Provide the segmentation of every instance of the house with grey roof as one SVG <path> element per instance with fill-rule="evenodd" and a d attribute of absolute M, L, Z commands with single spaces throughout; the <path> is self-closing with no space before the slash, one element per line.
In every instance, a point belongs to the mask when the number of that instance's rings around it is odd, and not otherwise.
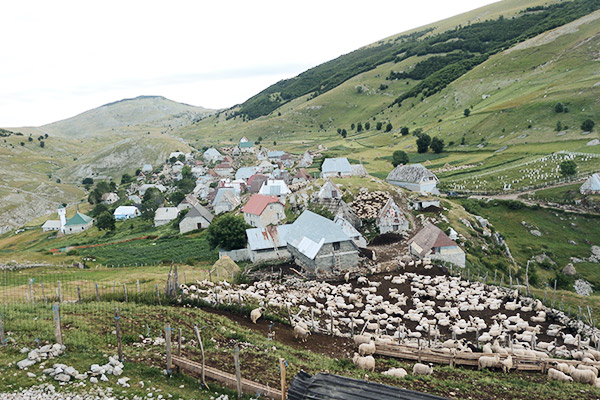
<path fill-rule="evenodd" d="M 295 263 L 311 274 L 320 275 L 336 275 L 348 269 L 357 267 L 359 263 L 358 247 L 344 232 L 341 226 L 326 218 L 307 210 L 306 209 L 290 227 L 285 238 L 287 243 L 287 247 Z"/>
<path fill-rule="evenodd" d="M 246 230 L 248 242 L 247 246 L 249 259 L 254 263 L 275 260 L 284 260 L 292 258 L 290 252 L 288 251 L 286 237 L 291 225 L 268 226 L 263 228 L 252 228 Z"/>
<path fill-rule="evenodd" d="M 194 230 L 208 228 L 214 217 L 207 209 L 200 204 L 196 202 L 189 210 L 185 217 L 180 221 L 179 225 L 180 235 Z"/>
<path fill-rule="evenodd" d="M 153 171 L 153 168 L 151 164 L 144 164 L 140 172 L 149 173 Z"/>
<path fill-rule="evenodd" d="M 300 159 L 298 163 L 298 167 L 301 168 L 306 168 L 310 167 L 313 163 L 314 158 L 311 153 L 307 150 L 305 152 Z"/>
<path fill-rule="evenodd" d="M 258 173 L 260 169 L 258 168 L 260 167 L 252 166 L 250 167 L 242 167 L 237 170 L 235 174 L 235 179 L 237 180 L 242 179 L 246 181 L 252 176 Z"/>
<path fill-rule="evenodd" d="M 351 223 L 340 215 L 336 215 L 334 219 L 334 223 L 340 226 L 345 234 L 355 243 L 357 247 L 362 248 L 367 247 L 367 241 L 358 230 L 354 227 L 352 223 Z"/>
<path fill-rule="evenodd" d="M 224 188 L 219 188 L 213 201 L 212 204 L 213 209 L 216 215 L 226 212 L 232 211 L 239 206 L 241 202 L 239 197 L 236 193 L 235 188 L 231 187 L 222 187 Z"/>
<path fill-rule="evenodd" d="M 223 157 L 219 151 L 214 148 L 208 148 L 203 154 L 203 158 L 205 162 L 210 163 L 215 163 L 223 159 Z"/>
<path fill-rule="evenodd" d="M 47 220 L 42 226 L 42 232 L 55 231 L 59 231 L 61 226 L 61 222 L 58 220 Z"/>
<path fill-rule="evenodd" d="M 422 259 L 427 258 L 453 264 L 465 268 L 465 252 L 452 239 L 436 226 L 428 222 L 413 238 L 409 240 L 409 249 L 410 253 Z"/>
<path fill-rule="evenodd" d="M 344 157 L 340 158 L 326 158 L 323 163 L 321 169 L 321 178 L 346 177 L 350 177 L 352 174 L 352 169 L 350 164 L 347 158 Z"/>
<path fill-rule="evenodd" d="M 259 194 L 269 196 L 277 196 L 281 202 L 285 204 L 286 199 L 287 195 L 291 193 L 291 191 L 283 180 L 278 180 L 267 179 L 263 184 L 259 190 Z"/>
<path fill-rule="evenodd" d="M 277 150 L 273 150 L 275 151 L 269 151 L 267 152 L 267 156 L 270 161 L 281 161 L 282 156 L 286 153 L 283 151 Z"/>
<path fill-rule="evenodd" d="M 384 206 L 380 211 L 376 219 L 376 224 L 381 234 L 390 233 L 400 233 L 409 230 L 409 223 L 403 212 L 396 204 L 390 196 Z"/>
<path fill-rule="evenodd" d="M 600 173 L 595 173 L 588 178 L 582 185 L 580 188 L 580 193 L 586 195 L 600 194 Z"/>
<path fill-rule="evenodd" d="M 179 214 L 179 210 L 175 207 L 161 207 L 156 210 L 154 220 L 154 226 L 156 227 L 164 225 L 177 218 Z"/>
<path fill-rule="evenodd" d="M 92 227 L 93 225 L 94 219 L 84 214 L 77 212 L 73 217 L 67 220 L 64 226 L 64 234 L 74 234 L 82 232 Z"/>
<path fill-rule="evenodd" d="M 387 182 L 394 185 L 402 187 L 415 192 L 439 194 L 437 187 L 436 187 L 439 181 L 435 174 L 434 174 L 421 164 L 413 164 L 409 165 L 399 165 L 387 175 Z"/>

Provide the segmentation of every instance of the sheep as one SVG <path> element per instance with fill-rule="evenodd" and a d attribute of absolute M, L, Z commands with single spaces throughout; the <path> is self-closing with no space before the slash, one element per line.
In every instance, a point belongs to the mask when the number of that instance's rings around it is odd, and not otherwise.
<path fill-rule="evenodd" d="M 569 370 L 569 374 L 570 374 L 574 381 L 582 383 L 588 383 L 593 385 L 595 383 L 596 377 L 595 373 L 590 370 L 579 369 L 571 366 Z"/>
<path fill-rule="evenodd" d="M 357 346 L 362 344 L 365 343 L 370 343 L 368 342 L 372 339 L 371 338 L 369 335 L 355 335 L 353 339 L 355 343 Z"/>
<path fill-rule="evenodd" d="M 375 360 L 372 356 L 368 355 L 370 356 L 361 357 L 358 353 L 354 353 L 353 359 L 352 360 L 354 364 L 360 368 L 374 372 L 375 366 Z"/>
<path fill-rule="evenodd" d="M 508 373 L 513 367 L 513 363 L 512 356 L 508 355 L 507 358 L 501 361 L 502 368 L 504 373 Z"/>
<path fill-rule="evenodd" d="M 416 363 L 413 367 L 413 375 L 431 375 L 433 372 L 433 368 L 431 364 L 427 365 L 420 363 Z"/>
<path fill-rule="evenodd" d="M 311 334 L 309 330 L 305 329 L 299 325 L 295 325 L 297 326 L 294 326 L 294 335 L 296 339 L 301 338 L 302 342 L 306 342 L 307 337 Z"/>
<path fill-rule="evenodd" d="M 549 368 L 548 371 L 548 377 L 549 379 L 561 381 L 566 382 L 572 382 L 573 378 L 558 370 L 553 368 Z"/>
<path fill-rule="evenodd" d="M 554 362 L 551 364 L 553 364 L 555 369 L 560 371 L 566 374 L 570 373 L 569 372 L 570 366 L 566 363 Z"/>
<path fill-rule="evenodd" d="M 254 308 L 251 312 L 250 317 L 253 323 L 256 324 L 257 320 L 262 316 L 262 313 L 264 310 L 263 306 L 255 309 Z"/>
<path fill-rule="evenodd" d="M 496 355 L 492 357 L 490 356 L 483 356 L 479 357 L 478 362 L 478 370 L 481 370 L 487 368 L 492 368 L 497 367 L 501 364 L 500 363 L 499 355 L 496 354 Z"/>
<path fill-rule="evenodd" d="M 371 355 L 375 353 L 376 349 L 375 343 L 372 340 L 368 343 L 363 343 L 359 345 L 358 350 L 359 354 L 363 356 L 367 355 Z"/>
<path fill-rule="evenodd" d="M 407 376 L 407 372 L 405 369 L 401 368 L 392 368 L 388 370 L 383 372 L 382 375 L 391 376 L 399 378 L 405 378 L 403 377 Z"/>
<path fill-rule="evenodd" d="M 583 364 L 579 364 L 577 367 L 577 369 L 588 370 L 593 371 L 596 376 L 597 378 L 598 376 L 598 370 L 596 367 L 588 365 Z"/>

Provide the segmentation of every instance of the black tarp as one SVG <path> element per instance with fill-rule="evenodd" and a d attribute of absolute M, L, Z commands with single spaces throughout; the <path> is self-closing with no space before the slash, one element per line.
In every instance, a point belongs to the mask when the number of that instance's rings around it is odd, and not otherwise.
<path fill-rule="evenodd" d="M 288 390 L 288 400 L 383 400 L 387 399 L 410 400 L 449 400 L 441 397 L 413 391 L 371 382 L 325 373 L 320 373 L 313 376 L 301 370 L 295 377 Z"/>

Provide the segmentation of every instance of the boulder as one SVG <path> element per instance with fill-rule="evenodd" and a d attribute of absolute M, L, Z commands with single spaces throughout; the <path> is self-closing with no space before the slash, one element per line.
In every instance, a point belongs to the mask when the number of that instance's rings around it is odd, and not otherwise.
<path fill-rule="evenodd" d="M 69 382 L 71 378 L 69 375 L 62 373 L 55 375 L 54 379 L 60 382 Z"/>
<path fill-rule="evenodd" d="M 19 361 L 17 364 L 18 368 L 23 369 L 28 368 L 34 365 L 35 365 L 36 362 L 32 360 L 28 359 L 24 359 L 26 360 Z"/>
<path fill-rule="evenodd" d="M 534 230 L 536 229 L 528 231 L 534 236 L 539 237 L 543 236 L 542 235 L 542 233 L 538 230 Z"/>

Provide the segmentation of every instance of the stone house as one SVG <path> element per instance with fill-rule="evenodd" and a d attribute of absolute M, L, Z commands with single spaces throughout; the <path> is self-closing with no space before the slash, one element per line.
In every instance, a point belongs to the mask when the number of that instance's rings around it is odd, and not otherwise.
<path fill-rule="evenodd" d="M 465 253 L 457 244 L 441 230 L 431 223 L 427 223 L 413 238 L 409 240 L 409 249 L 410 253 L 422 259 L 427 258 L 444 262 L 451 263 L 460 267 L 465 267 Z"/>
<path fill-rule="evenodd" d="M 421 164 L 413 164 L 409 165 L 399 165 L 387 175 L 387 182 L 394 185 L 399 186 L 412 191 L 424 193 L 440 194 L 436 186 L 439 182 L 438 178 L 434 174 Z"/>
<path fill-rule="evenodd" d="M 381 234 L 390 232 L 395 233 L 400 233 L 409 229 L 409 223 L 401 209 L 396 204 L 390 196 L 384 206 L 380 211 L 376 219 L 376 224 Z"/>
<path fill-rule="evenodd" d="M 326 158 L 323 163 L 321 169 L 321 178 L 344 177 L 349 177 L 352 175 L 352 171 L 351 166 L 347 158 L 343 157 L 344 158 Z"/>
<path fill-rule="evenodd" d="M 235 174 L 235 179 L 237 180 L 242 179 L 246 181 L 252 176 L 258 173 L 259 171 L 259 167 L 253 166 L 249 167 L 242 167 L 237 170 Z"/>
<path fill-rule="evenodd" d="M 218 164 L 214 167 L 214 169 L 215 173 L 219 176 L 224 177 L 228 177 L 233 176 L 234 172 L 234 170 L 230 163 L 222 163 Z"/>
<path fill-rule="evenodd" d="M 334 219 L 334 223 L 340 226 L 345 234 L 355 243 L 357 247 L 362 248 L 366 248 L 368 244 L 366 240 L 358 230 L 354 227 L 352 223 L 351 223 L 340 215 L 336 215 Z"/>
<path fill-rule="evenodd" d="M 102 195 L 101 199 L 104 204 L 110 205 L 115 203 L 120 199 L 117 193 L 112 192 L 110 193 L 106 193 Z"/>
<path fill-rule="evenodd" d="M 313 163 L 314 158 L 311 153 L 307 150 L 305 152 L 300 159 L 298 163 L 298 167 L 301 168 L 306 168 L 310 167 Z"/>
<path fill-rule="evenodd" d="M 340 226 L 328 219 L 306 209 L 290 227 L 286 235 L 287 248 L 296 264 L 309 273 L 319 275 L 323 274 L 330 275 L 336 275 L 348 269 L 357 267 L 359 263 L 358 247 L 344 232 Z"/>
<path fill-rule="evenodd" d="M 234 188 L 229 187 L 227 188 L 219 188 L 213 201 L 212 204 L 213 209 L 216 215 L 226 212 L 232 211 L 239 206 L 241 202 L 239 196 L 235 192 Z"/>
<path fill-rule="evenodd" d="M 292 184 L 302 183 L 307 182 L 311 179 L 311 177 L 308 173 L 305 168 L 299 168 L 297 172 L 293 177 L 292 180 Z"/>
<path fill-rule="evenodd" d="M 67 220 L 64 226 L 64 234 L 74 234 L 79 233 L 88 229 L 93 226 L 94 219 L 84 214 L 77 212 L 73 217 Z"/>
<path fill-rule="evenodd" d="M 156 210 L 154 218 L 154 226 L 156 227 L 164 225 L 177 218 L 179 214 L 179 210 L 175 207 L 161 207 Z"/>
<path fill-rule="evenodd" d="M 186 233 L 198 229 L 207 228 L 213 220 L 214 216 L 204 207 L 200 204 L 196 202 L 189 210 L 185 217 L 180 221 L 179 226 L 180 234 Z"/>
<path fill-rule="evenodd" d="M 262 228 L 271 225 L 275 225 L 285 218 L 284 205 L 279 200 L 277 196 L 267 196 L 259 194 L 256 194 L 251 197 L 246 205 L 242 209 L 245 221 L 252 226 Z"/>
<path fill-rule="evenodd" d="M 276 162 L 281 161 L 282 156 L 286 153 L 283 151 L 277 150 L 273 150 L 275 151 L 269 151 L 267 152 L 267 156 L 270 161 L 274 161 Z"/>
<path fill-rule="evenodd" d="M 273 171 L 274 167 L 274 165 L 270 162 L 267 160 L 263 160 L 259 165 L 258 167 L 261 172 L 264 173 L 269 173 Z"/>
<path fill-rule="evenodd" d="M 264 182 L 268 180 L 268 176 L 260 174 L 255 174 L 248 179 L 247 184 L 249 193 L 258 193 Z"/>
<path fill-rule="evenodd" d="M 281 157 L 280 162 L 287 168 L 289 168 L 293 166 L 294 164 L 294 160 L 293 156 L 287 153 L 284 153 Z"/>
<path fill-rule="evenodd" d="M 328 179 L 318 192 L 317 197 L 320 200 L 342 200 L 342 192 L 339 187 L 329 180 Z"/>

